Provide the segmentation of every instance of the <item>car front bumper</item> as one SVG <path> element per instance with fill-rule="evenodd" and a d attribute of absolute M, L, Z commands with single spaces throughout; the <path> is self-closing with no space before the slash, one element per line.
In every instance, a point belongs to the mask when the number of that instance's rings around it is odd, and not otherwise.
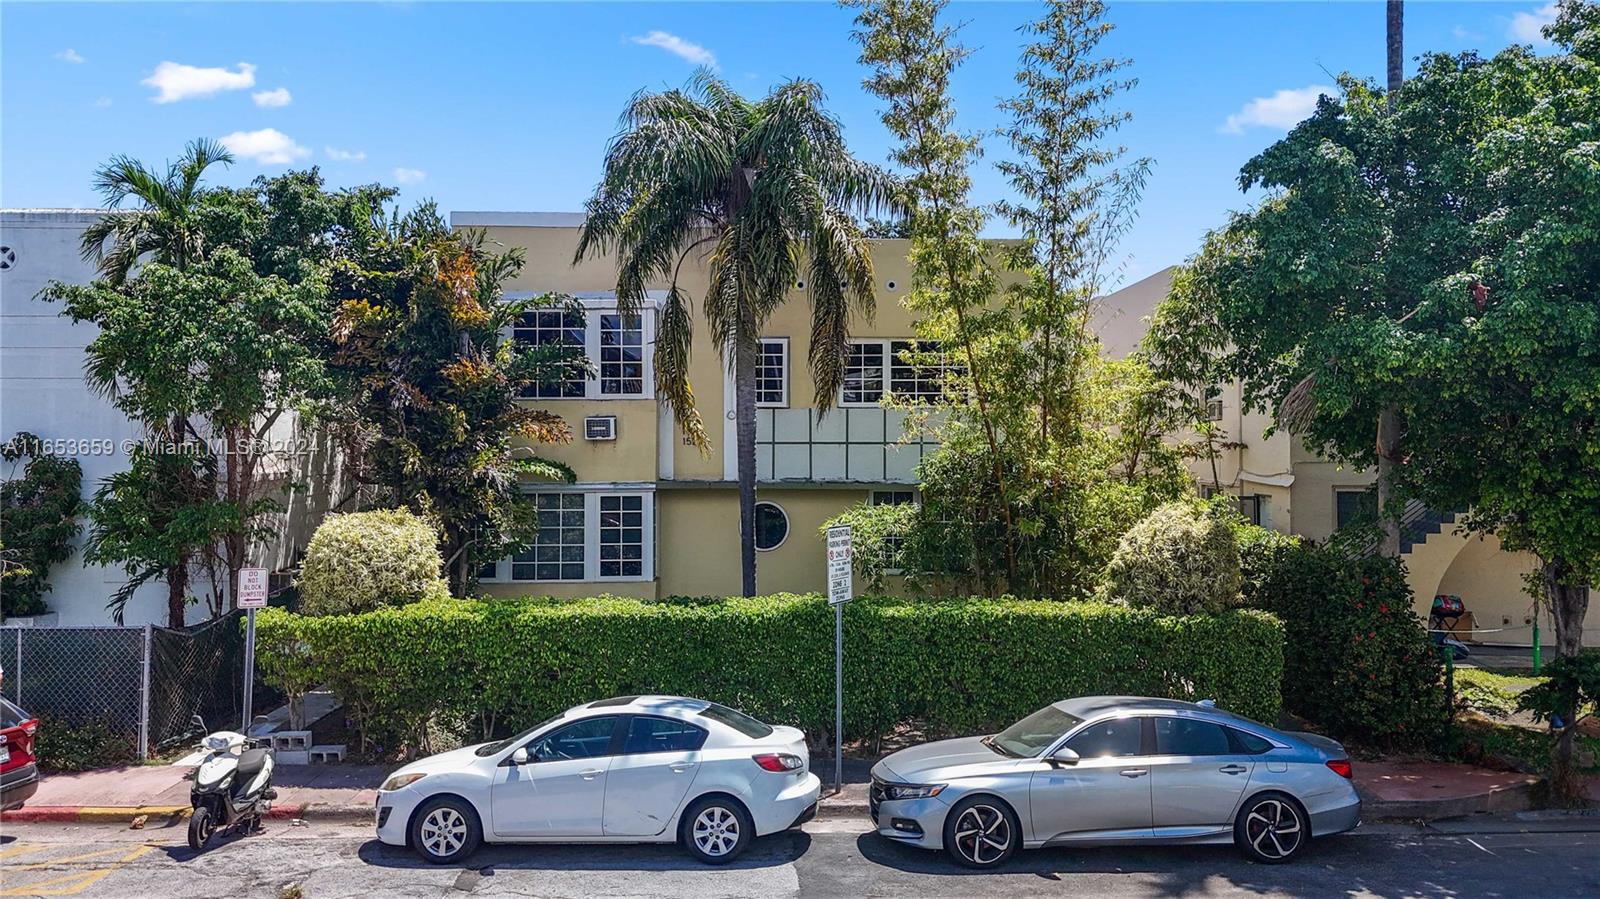
<path fill-rule="evenodd" d="M 922 799 L 892 800 L 881 798 L 875 783 L 869 808 L 879 835 L 897 842 L 934 850 L 942 849 L 943 826 L 951 805 L 938 796 Z"/>
<path fill-rule="evenodd" d="M 409 838 L 408 828 L 411 817 L 417 806 L 430 797 L 411 786 L 407 786 L 391 792 L 379 792 L 375 805 L 375 818 L 376 834 L 380 842 L 390 845 L 406 846 Z"/>
<path fill-rule="evenodd" d="M 7 811 L 21 808 L 25 802 L 35 794 L 38 788 L 39 778 L 37 766 L 31 763 L 0 776 L 0 810 Z"/>

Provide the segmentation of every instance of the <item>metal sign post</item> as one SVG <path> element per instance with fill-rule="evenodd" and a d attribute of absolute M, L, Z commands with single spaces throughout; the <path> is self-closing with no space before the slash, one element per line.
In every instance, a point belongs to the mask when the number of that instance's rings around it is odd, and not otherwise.
<path fill-rule="evenodd" d="M 842 792 L 842 749 L 843 645 L 842 641 L 843 621 L 843 605 L 851 599 L 853 594 L 852 533 L 850 526 L 835 526 L 827 529 L 827 571 L 829 587 L 828 599 L 835 612 L 835 669 L 836 703 L 834 771 L 835 775 L 835 794 Z"/>
<path fill-rule="evenodd" d="M 247 734 L 253 715 L 253 686 L 255 655 L 255 625 L 256 609 L 267 607 L 268 581 L 268 571 L 264 568 L 242 568 L 239 572 L 237 607 L 246 610 L 247 621 L 245 643 L 242 732 Z"/>

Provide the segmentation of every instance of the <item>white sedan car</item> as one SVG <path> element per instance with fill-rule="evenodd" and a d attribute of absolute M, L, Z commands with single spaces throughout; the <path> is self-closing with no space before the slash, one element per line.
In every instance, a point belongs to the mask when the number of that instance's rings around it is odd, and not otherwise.
<path fill-rule="evenodd" d="M 822 784 L 810 770 L 804 734 L 794 727 L 773 727 L 735 710 L 703 700 L 664 696 L 625 696 L 577 706 L 512 738 L 430 756 L 399 769 L 380 786 L 376 812 L 377 837 L 386 844 L 410 846 L 429 862 L 451 863 L 469 856 L 482 841 L 513 843 L 568 842 L 680 843 L 693 857 L 710 864 L 728 863 L 746 849 L 753 838 L 793 828 L 814 815 Z"/>

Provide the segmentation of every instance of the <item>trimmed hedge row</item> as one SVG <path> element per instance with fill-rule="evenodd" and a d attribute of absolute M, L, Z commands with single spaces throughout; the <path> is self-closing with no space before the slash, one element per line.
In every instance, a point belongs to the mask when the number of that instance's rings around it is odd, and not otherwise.
<path fill-rule="evenodd" d="M 575 704 L 614 695 L 661 693 L 690 695 L 726 703 L 767 720 L 801 726 L 815 739 L 831 731 L 833 716 L 833 613 L 816 595 L 776 595 L 751 599 L 642 601 L 624 599 L 433 601 L 345 616 L 304 617 L 269 608 L 258 615 L 259 658 L 269 681 L 327 684 L 344 701 L 348 714 L 372 747 L 385 752 L 426 747 L 428 728 L 442 722 L 470 741 L 515 730 Z M 1221 706 L 1270 723 L 1279 712 L 1284 630 L 1276 617 L 1243 609 L 1215 616 L 1170 616 L 1107 604 L 1006 600 L 913 601 L 869 598 L 845 606 L 845 722 L 847 738 L 880 736 L 904 721 L 918 721 L 932 734 L 977 732 L 997 728 L 1053 700 L 1084 694 L 1135 694 L 1217 700 Z"/>

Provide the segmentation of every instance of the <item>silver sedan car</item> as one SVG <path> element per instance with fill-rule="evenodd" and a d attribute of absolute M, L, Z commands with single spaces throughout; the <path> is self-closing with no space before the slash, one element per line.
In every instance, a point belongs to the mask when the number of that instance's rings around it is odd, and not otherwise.
<path fill-rule="evenodd" d="M 1266 863 L 1283 863 L 1298 854 L 1310 838 L 1350 830 L 1359 824 L 1360 804 L 1348 755 L 1336 741 L 1308 733 L 1286 733 L 1218 709 L 1208 701 L 1194 703 L 1135 697 L 1086 697 L 1059 702 L 1031 714 L 998 734 L 934 742 L 891 754 L 872 768 L 871 813 L 880 834 L 898 842 L 947 852 L 962 865 L 987 869 L 1003 864 L 1018 848 L 1124 843 L 1236 844 L 1249 858 Z"/>

